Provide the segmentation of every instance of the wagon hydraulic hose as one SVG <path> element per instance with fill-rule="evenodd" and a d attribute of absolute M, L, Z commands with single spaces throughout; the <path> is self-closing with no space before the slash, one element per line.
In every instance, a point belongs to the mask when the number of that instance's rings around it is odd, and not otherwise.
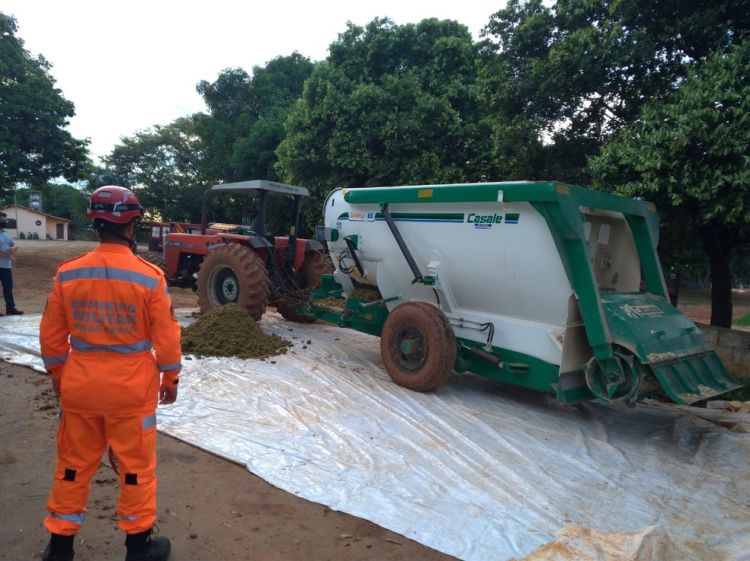
<path fill-rule="evenodd" d="M 351 256 L 359 273 L 363 276 L 365 275 L 364 270 L 358 257 L 353 243 L 350 237 L 346 236 L 344 240 Z"/>
<path fill-rule="evenodd" d="M 399 231 L 388 209 L 388 205 L 386 204 L 382 206 L 382 212 L 386 222 L 394 237 L 414 276 L 412 284 L 422 281 L 423 277 L 409 249 Z"/>

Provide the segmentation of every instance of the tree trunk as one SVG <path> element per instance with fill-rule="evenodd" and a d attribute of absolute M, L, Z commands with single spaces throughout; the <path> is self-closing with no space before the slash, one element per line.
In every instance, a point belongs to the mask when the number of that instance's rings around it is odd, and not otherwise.
<path fill-rule="evenodd" d="M 731 235 L 721 229 L 707 228 L 702 233 L 703 242 L 709 261 L 711 276 L 711 325 L 727 328 L 731 328 L 732 320 L 732 296 L 731 285 L 730 260 L 732 245 Z"/>

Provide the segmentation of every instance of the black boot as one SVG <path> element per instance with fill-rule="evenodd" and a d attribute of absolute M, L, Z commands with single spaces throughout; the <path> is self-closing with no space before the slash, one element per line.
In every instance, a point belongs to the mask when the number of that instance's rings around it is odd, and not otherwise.
<path fill-rule="evenodd" d="M 24 313 L 25 312 L 21 311 L 14 307 L 6 310 L 6 315 L 10 316 L 13 315 L 23 315 Z"/>
<path fill-rule="evenodd" d="M 171 547 L 169 539 L 162 537 L 151 537 L 152 530 L 150 529 L 140 533 L 127 535 L 125 543 L 127 550 L 125 561 L 166 561 L 170 555 Z"/>
<path fill-rule="evenodd" d="M 43 553 L 42 561 L 73 561 L 74 557 L 74 551 L 73 546 L 75 535 L 65 536 L 53 533 L 51 536 L 50 541 Z"/>

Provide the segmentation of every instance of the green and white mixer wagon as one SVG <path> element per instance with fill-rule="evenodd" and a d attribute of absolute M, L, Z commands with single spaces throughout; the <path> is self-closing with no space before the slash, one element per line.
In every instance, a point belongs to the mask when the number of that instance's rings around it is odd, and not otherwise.
<path fill-rule="evenodd" d="M 335 189 L 326 199 L 320 238 L 326 241 L 336 270 L 325 276 L 305 307 L 306 314 L 381 337 L 382 359 L 393 381 L 412 390 L 430 391 L 446 381 L 453 372 L 469 372 L 556 395 L 558 401 L 571 403 L 593 398 L 631 401 L 659 392 L 679 403 L 693 403 L 738 387 L 698 328 L 670 304 L 656 248 L 659 234 L 657 211 L 652 203 L 555 182 L 519 182 L 347 189 Z"/>

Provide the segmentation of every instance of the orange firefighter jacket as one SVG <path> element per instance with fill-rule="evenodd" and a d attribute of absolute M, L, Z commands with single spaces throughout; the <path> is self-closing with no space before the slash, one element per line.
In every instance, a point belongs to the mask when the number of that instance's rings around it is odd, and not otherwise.
<path fill-rule="evenodd" d="M 40 326 L 41 353 L 46 369 L 61 382 L 61 405 L 63 410 L 82 414 L 101 415 L 136 414 L 152 412 L 156 410 L 161 371 L 164 384 L 175 385 L 181 368 L 180 328 L 174 315 L 164 276 L 160 269 L 135 255 L 124 245 L 103 243 L 92 252 L 63 262 L 59 265 Z"/>

